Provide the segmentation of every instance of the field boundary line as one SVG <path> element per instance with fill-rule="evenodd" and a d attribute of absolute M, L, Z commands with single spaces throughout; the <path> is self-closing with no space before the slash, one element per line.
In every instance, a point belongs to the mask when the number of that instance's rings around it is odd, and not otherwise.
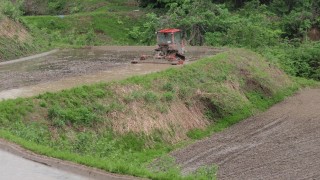
<path fill-rule="evenodd" d="M 59 51 L 59 49 L 56 49 L 46 52 L 30 56 L 17 59 L 13 60 L 6 61 L 4 62 L 0 62 L 0 65 L 5 65 L 12 64 L 25 61 L 31 60 L 37 58 L 43 57 L 57 52 Z"/>

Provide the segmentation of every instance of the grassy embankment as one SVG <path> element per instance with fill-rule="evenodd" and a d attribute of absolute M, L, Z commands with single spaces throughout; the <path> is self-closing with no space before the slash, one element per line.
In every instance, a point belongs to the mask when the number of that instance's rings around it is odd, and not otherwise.
<path fill-rule="evenodd" d="M 73 14 L 60 16 L 56 15 L 24 16 L 20 16 L 15 20 L 10 19 L 4 15 L 0 13 L 0 61 L 8 60 L 57 48 L 70 47 L 78 47 L 94 45 L 133 45 L 139 43 L 129 38 L 128 33 L 132 27 L 141 23 L 144 11 L 134 11 L 137 7 L 129 1 L 109 1 L 96 0 L 85 2 L 70 2 L 66 1 L 61 12 L 71 13 L 70 9 L 74 8 L 79 9 L 79 12 L 72 12 Z M 41 9 L 43 6 L 43 12 L 50 11 L 46 7 L 48 3 L 42 4 L 33 4 Z"/>
<path fill-rule="evenodd" d="M 156 179 L 199 179 L 214 175 L 214 168 L 203 169 L 196 174 L 186 177 L 182 177 L 172 158 L 167 154 L 174 149 L 180 147 L 193 141 L 224 129 L 247 117 L 265 110 L 273 104 L 280 101 L 285 97 L 291 95 L 303 85 L 311 85 L 313 81 L 294 79 L 290 78 L 259 55 L 243 49 L 236 49 L 178 68 L 173 68 L 162 72 L 133 77 L 122 81 L 79 87 L 57 93 L 47 93 L 31 98 L 21 98 L 0 102 L 0 137 L 16 143 L 37 153 L 99 168 L 112 172 Z M 161 161 L 152 164 L 153 159 L 163 157 Z"/>
<path fill-rule="evenodd" d="M 12 20 L 1 14 L 1 11 L 0 13 L 0 62 L 5 60 L 12 59 L 26 55 L 36 52 L 38 52 L 42 50 L 42 48 L 36 44 L 33 43 L 33 38 L 21 23 Z"/>
<path fill-rule="evenodd" d="M 23 22 L 28 28 L 33 30 L 34 34 L 40 34 L 44 40 L 43 43 L 47 43 L 48 46 L 55 47 L 78 47 L 92 45 L 133 45 L 138 43 L 128 37 L 128 33 L 132 28 L 132 27 L 141 23 L 141 17 L 143 17 L 144 13 L 143 11 L 133 11 L 138 9 L 140 9 L 133 4 L 129 4 L 117 2 L 117 3 L 111 1 L 103 3 L 99 1 L 90 1 L 87 7 L 92 7 L 86 11 L 68 15 L 52 15 L 30 16 L 26 16 L 22 17 Z M 88 11 L 92 9 L 95 10 Z"/>

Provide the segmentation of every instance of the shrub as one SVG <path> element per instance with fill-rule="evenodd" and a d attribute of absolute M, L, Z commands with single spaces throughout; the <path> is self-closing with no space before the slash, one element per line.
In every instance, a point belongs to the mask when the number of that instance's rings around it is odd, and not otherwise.
<path fill-rule="evenodd" d="M 164 84 L 163 86 L 163 90 L 168 91 L 172 91 L 173 93 L 174 89 L 174 88 L 173 84 L 168 82 L 169 83 Z"/>
<path fill-rule="evenodd" d="M 168 102 L 173 100 L 174 98 L 174 94 L 171 92 L 166 92 L 163 94 L 163 98 L 165 101 L 169 101 Z"/>
<path fill-rule="evenodd" d="M 154 93 L 150 91 L 150 92 L 145 93 L 144 98 L 145 101 L 149 103 L 154 103 L 158 101 L 158 96 Z"/>
<path fill-rule="evenodd" d="M 23 14 L 23 11 L 21 11 L 21 8 L 23 4 L 23 1 L 19 0 L 14 3 L 8 0 L 1 0 L 4 2 L 1 2 L 0 7 L 0 13 L 2 13 L 12 19 L 18 21 Z"/>
<path fill-rule="evenodd" d="M 62 11 L 67 1 L 61 0 L 50 0 L 48 4 L 48 8 L 50 13 L 52 14 L 63 13 L 60 11 Z"/>
<path fill-rule="evenodd" d="M 100 120 L 99 119 L 92 111 L 85 107 L 71 108 L 62 108 L 58 106 L 53 106 L 55 107 L 50 108 L 48 112 L 48 116 L 50 120 L 52 120 L 54 125 L 56 125 L 61 126 L 61 125 L 69 123 L 69 124 L 84 125 L 91 125 L 95 122 L 94 121 Z"/>
<path fill-rule="evenodd" d="M 298 46 L 294 46 L 289 44 L 282 44 L 282 45 L 267 49 L 261 51 L 261 53 L 265 54 L 268 58 L 279 63 L 286 72 L 291 75 L 296 76 L 315 79 L 316 80 L 320 80 L 320 42 L 306 42 Z"/>
<path fill-rule="evenodd" d="M 318 42 L 316 43 L 305 43 L 303 44 L 299 47 L 295 49 L 291 49 L 288 53 L 289 58 L 293 61 L 293 65 L 296 70 L 296 75 L 301 77 L 312 78 L 317 79 L 315 80 L 320 80 L 319 76 L 320 76 L 319 71 L 320 73 L 320 43 Z"/>

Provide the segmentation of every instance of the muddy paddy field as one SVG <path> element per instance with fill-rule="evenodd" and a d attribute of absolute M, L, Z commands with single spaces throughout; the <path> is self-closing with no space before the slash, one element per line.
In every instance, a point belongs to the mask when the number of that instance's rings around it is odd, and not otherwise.
<path fill-rule="evenodd" d="M 166 69 L 174 66 L 167 64 L 140 64 L 134 65 L 130 64 L 131 60 L 138 58 L 143 54 L 152 55 L 155 46 L 126 46 L 112 46 L 110 47 L 91 47 L 79 49 L 64 49 L 42 57 L 29 58 L 28 60 L 20 61 L 12 63 L 0 63 L 0 99 L 32 96 L 49 91 L 52 92 L 73 87 L 79 85 L 123 79 L 135 75 L 145 74 Z M 205 47 L 189 47 L 186 54 L 187 60 L 187 64 L 200 58 L 216 54 L 222 50 Z"/>

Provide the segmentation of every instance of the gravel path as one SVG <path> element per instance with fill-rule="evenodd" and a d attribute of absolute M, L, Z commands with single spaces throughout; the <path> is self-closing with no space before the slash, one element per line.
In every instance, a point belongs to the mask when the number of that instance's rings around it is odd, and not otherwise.
<path fill-rule="evenodd" d="M 266 112 L 243 121 L 222 132 L 215 134 L 211 137 L 196 143 L 186 148 L 173 153 L 177 161 L 182 167 L 184 173 L 189 173 L 194 171 L 201 166 L 215 164 L 219 166 L 218 175 L 218 179 L 273 179 L 320 179 L 320 89 L 310 89 L 302 91 L 296 95 L 274 106 Z"/>

